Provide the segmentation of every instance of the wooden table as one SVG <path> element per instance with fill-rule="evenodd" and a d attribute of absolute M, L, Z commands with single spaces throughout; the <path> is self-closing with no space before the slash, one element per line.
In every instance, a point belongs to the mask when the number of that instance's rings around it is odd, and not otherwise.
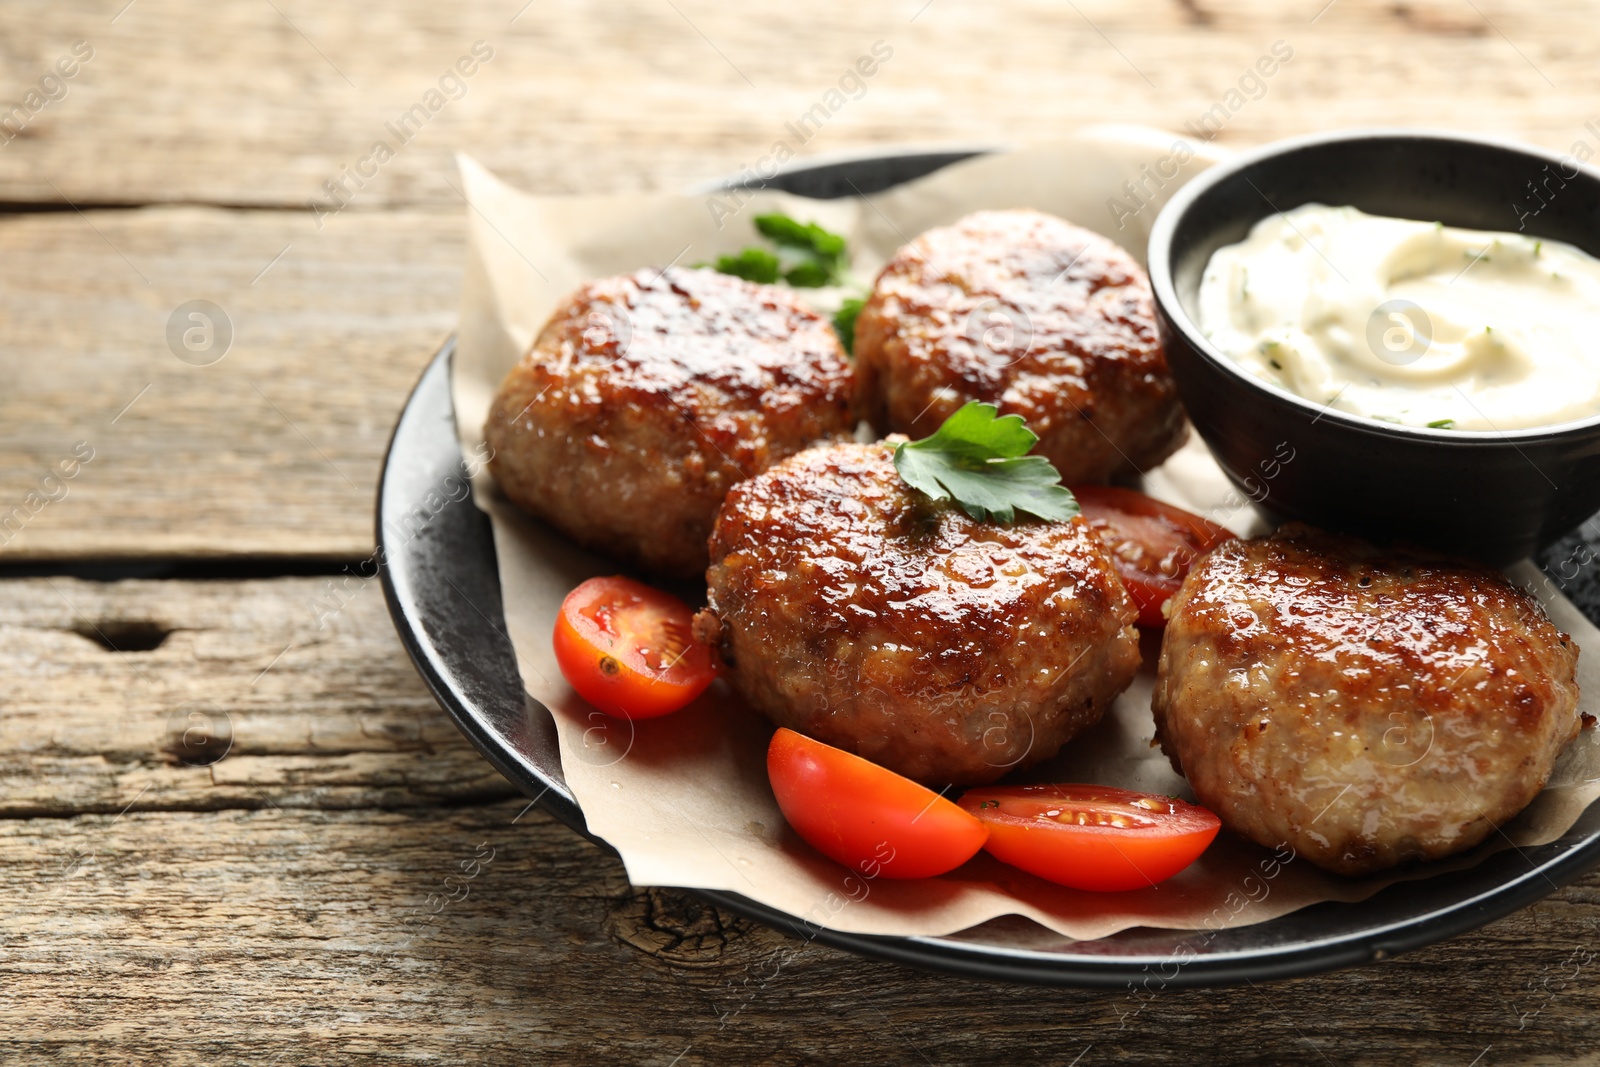
<path fill-rule="evenodd" d="M 450 153 L 460 148 L 536 192 L 675 188 L 754 162 L 878 40 L 893 58 L 804 145 L 806 155 L 908 142 L 1023 142 L 1106 119 L 1180 127 L 1224 105 L 1221 141 L 1240 145 L 1307 130 L 1376 123 L 1430 124 L 1516 135 L 1555 149 L 1600 142 L 1599 5 L 1568 0 L 1294 0 L 1082 0 L 1078 2 L 822 1 L 765 9 L 692 0 L 331 4 L 300 0 L 16 0 L 5 5 L 0 110 L 19 104 L 0 137 L 0 776 L 0 1045 L 8 1062 L 965 1063 L 1546 1063 L 1594 1054 L 1597 875 L 1476 933 L 1372 967 L 1287 983 L 1154 997 L 991 986 L 902 970 L 809 944 L 767 982 L 774 960 L 797 944 L 678 892 L 631 889 L 615 861 L 526 804 L 464 741 L 412 673 L 375 586 L 345 572 L 371 553 L 374 484 L 388 433 L 409 386 L 453 324 L 464 229 Z M 213 301 L 231 323 L 231 346 L 215 363 L 168 343 L 169 318 L 188 300 Z M 1294 58 L 1229 109 L 1227 92 L 1280 39 Z M 407 113 L 409 139 L 379 164 L 371 149 Z M 427 97 L 479 40 L 490 57 Z"/>

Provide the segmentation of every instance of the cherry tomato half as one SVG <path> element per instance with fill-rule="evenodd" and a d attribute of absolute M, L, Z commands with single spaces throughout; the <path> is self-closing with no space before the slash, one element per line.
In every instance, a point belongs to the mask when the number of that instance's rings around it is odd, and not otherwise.
<path fill-rule="evenodd" d="M 1215 838 L 1221 821 L 1207 809 L 1168 797 L 1096 785 L 1045 784 L 971 789 L 962 796 L 958 805 L 987 823 L 990 836 L 984 848 L 1001 861 L 1056 883 L 1084 890 L 1115 891 L 1143 888 L 1175 875 L 1190 865 Z"/>
<path fill-rule="evenodd" d="M 1166 625 L 1161 607 L 1179 588 L 1193 561 L 1203 553 L 1236 535 L 1224 527 L 1133 490 L 1103 486 L 1087 486 L 1073 490 L 1087 524 L 1108 553 L 1140 611 L 1139 624 L 1150 628 Z"/>
<path fill-rule="evenodd" d="M 709 650 L 693 638 L 691 608 L 673 596 L 627 577 L 589 578 L 564 599 L 553 636 L 554 652 L 564 677 L 585 700 L 605 714 L 632 719 L 657 717 L 678 710 L 697 698 L 716 676 Z"/>
<path fill-rule="evenodd" d="M 828 857 L 870 877 L 909 879 L 942 874 L 967 862 L 983 845 L 989 831 L 984 823 L 926 787 L 867 760 L 781 727 L 773 736 L 767 755 L 769 778 L 781 811 L 799 836 Z"/>

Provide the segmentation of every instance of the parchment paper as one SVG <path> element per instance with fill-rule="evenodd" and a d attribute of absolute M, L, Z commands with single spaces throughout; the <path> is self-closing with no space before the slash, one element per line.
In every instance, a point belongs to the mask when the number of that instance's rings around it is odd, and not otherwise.
<path fill-rule="evenodd" d="M 868 934 L 933 935 L 957 932 L 1001 915 L 1020 914 L 1073 939 L 1097 938 L 1133 926 L 1208 930 L 1261 921 L 1319 901 L 1363 899 L 1393 881 L 1469 866 L 1499 848 L 1544 843 L 1562 835 L 1600 792 L 1600 745 L 1586 729 L 1563 755 L 1550 785 L 1525 812 L 1471 854 L 1357 881 L 1328 875 L 1286 852 L 1275 853 L 1224 834 L 1195 866 L 1155 888 L 1099 895 L 1055 886 L 981 856 L 950 875 L 911 882 L 865 879 L 814 853 L 787 828 L 766 782 L 764 752 L 772 727 L 742 708 L 720 682 L 695 705 L 669 717 L 634 724 L 610 719 L 589 708 L 566 686 L 551 655 L 551 628 L 563 595 L 588 576 L 617 572 L 617 564 L 583 551 L 502 500 L 485 470 L 475 477 L 475 500 L 492 518 L 508 628 L 529 694 L 551 710 L 558 728 L 564 773 L 592 831 L 618 849 L 633 884 L 732 890 L 818 926 Z M 1143 166 L 1172 170 L 1176 136 L 1140 128 L 1098 128 L 1059 143 L 965 162 L 887 193 L 835 201 L 806 200 L 778 193 L 540 198 L 511 190 L 467 157 L 460 160 L 471 237 L 452 387 L 460 437 L 467 455 L 483 455 L 482 427 L 495 389 L 561 297 L 586 279 L 651 266 L 705 261 L 753 242 L 752 216 L 778 209 L 849 236 L 856 272 L 867 282 L 898 246 L 925 229 L 981 208 L 1034 207 L 1101 231 L 1141 259 L 1159 202 L 1214 158 L 1202 151 L 1154 194 L 1157 200 L 1118 223 L 1112 196 L 1130 205 L 1124 181 L 1140 182 Z M 1142 673 L 1099 726 L 1070 743 L 1062 757 L 1027 773 L 1026 780 L 1093 782 L 1188 796 L 1187 786 L 1152 744 L 1151 690 L 1157 645 L 1146 640 Z M 1262 532 L 1261 519 L 1229 485 L 1203 445 L 1194 441 L 1146 479 L 1145 491 L 1247 534 Z M 1514 578 L 1538 591 L 1554 621 L 1586 649 L 1578 669 L 1585 710 L 1594 713 L 1600 692 L 1600 633 L 1526 562 L 1513 569 Z"/>

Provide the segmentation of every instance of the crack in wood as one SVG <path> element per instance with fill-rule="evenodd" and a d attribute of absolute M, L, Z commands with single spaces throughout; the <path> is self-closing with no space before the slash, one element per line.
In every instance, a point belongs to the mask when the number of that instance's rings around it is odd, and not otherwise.
<path fill-rule="evenodd" d="M 66 630 L 97 645 L 106 651 L 115 653 L 146 652 L 157 650 L 178 629 L 153 620 L 125 619 L 113 619 L 94 621 L 83 619 Z"/>
<path fill-rule="evenodd" d="M 490 808 L 522 795 L 506 782 L 502 787 L 490 786 L 441 797 L 417 796 L 414 803 L 367 803 L 351 805 L 338 805 L 327 803 L 298 803 L 291 799 L 281 801 L 263 797 L 254 800 L 220 797 L 211 805 L 201 800 L 188 800 L 171 803 L 153 801 L 125 806 L 94 804 L 68 809 L 58 809 L 39 806 L 0 810 L 0 824 L 41 820 L 73 821 L 98 816 L 127 816 L 141 814 L 212 814 L 231 811 L 289 810 L 311 812 L 384 812 L 395 813 Z M 371 785 L 343 787 L 354 793 L 370 792 Z M 319 792 L 330 793 L 342 787 L 321 786 Z M 320 795 L 319 800 L 326 801 L 333 798 Z"/>
<path fill-rule="evenodd" d="M 339 576 L 371 567 L 371 555 L 361 558 L 349 557 L 239 555 L 208 558 L 182 557 L 156 557 L 132 559 L 37 561 L 0 563 L 0 582 L 33 578 L 69 578 L 106 583 L 129 580 L 213 581 Z"/>

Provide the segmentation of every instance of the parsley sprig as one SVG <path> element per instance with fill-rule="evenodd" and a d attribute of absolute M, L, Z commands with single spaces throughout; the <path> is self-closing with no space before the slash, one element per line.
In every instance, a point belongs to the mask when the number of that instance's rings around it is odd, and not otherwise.
<path fill-rule="evenodd" d="M 819 287 L 842 283 L 847 251 L 845 239 L 814 223 L 803 223 L 779 213 L 754 216 L 756 229 L 779 247 L 781 258 L 794 264 L 786 267 L 784 278 L 790 285 L 798 287 Z"/>
<path fill-rule="evenodd" d="M 775 284 L 780 278 L 793 287 L 814 288 L 842 284 L 847 260 L 846 239 L 814 223 L 803 223 L 779 212 L 754 216 L 754 224 L 758 232 L 776 247 L 776 252 L 756 246 L 747 247 L 735 255 L 720 255 L 714 265 L 717 271 L 764 284 Z"/>
<path fill-rule="evenodd" d="M 903 481 L 935 500 L 951 499 L 975 520 L 1013 521 L 1017 510 L 1048 520 L 1067 521 L 1080 513 L 1074 494 L 1060 484 L 1060 474 L 1046 458 L 1027 454 L 1039 440 L 1018 415 L 999 416 L 995 405 L 973 401 L 952 414 L 933 435 L 917 441 L 900 443 L 895 449 L 894 464 Z"/>
<path fill-rule="evenodd" d="M 848 284 L 848 250 L 845 238 L 814 223 L 803 223 L 780 212 L 754 216 L 755 229 L 775 247 L 748 246 L 736 254 L 719 256 L 711 266 L 719 272 L 761 284 L 785 283 L 796 288 L 818 288 Z M 834 315 L 833 324 L 847 353 L 852 351 L 855 320 L 864 301 L 857 297 L 847 297 Z"/>

